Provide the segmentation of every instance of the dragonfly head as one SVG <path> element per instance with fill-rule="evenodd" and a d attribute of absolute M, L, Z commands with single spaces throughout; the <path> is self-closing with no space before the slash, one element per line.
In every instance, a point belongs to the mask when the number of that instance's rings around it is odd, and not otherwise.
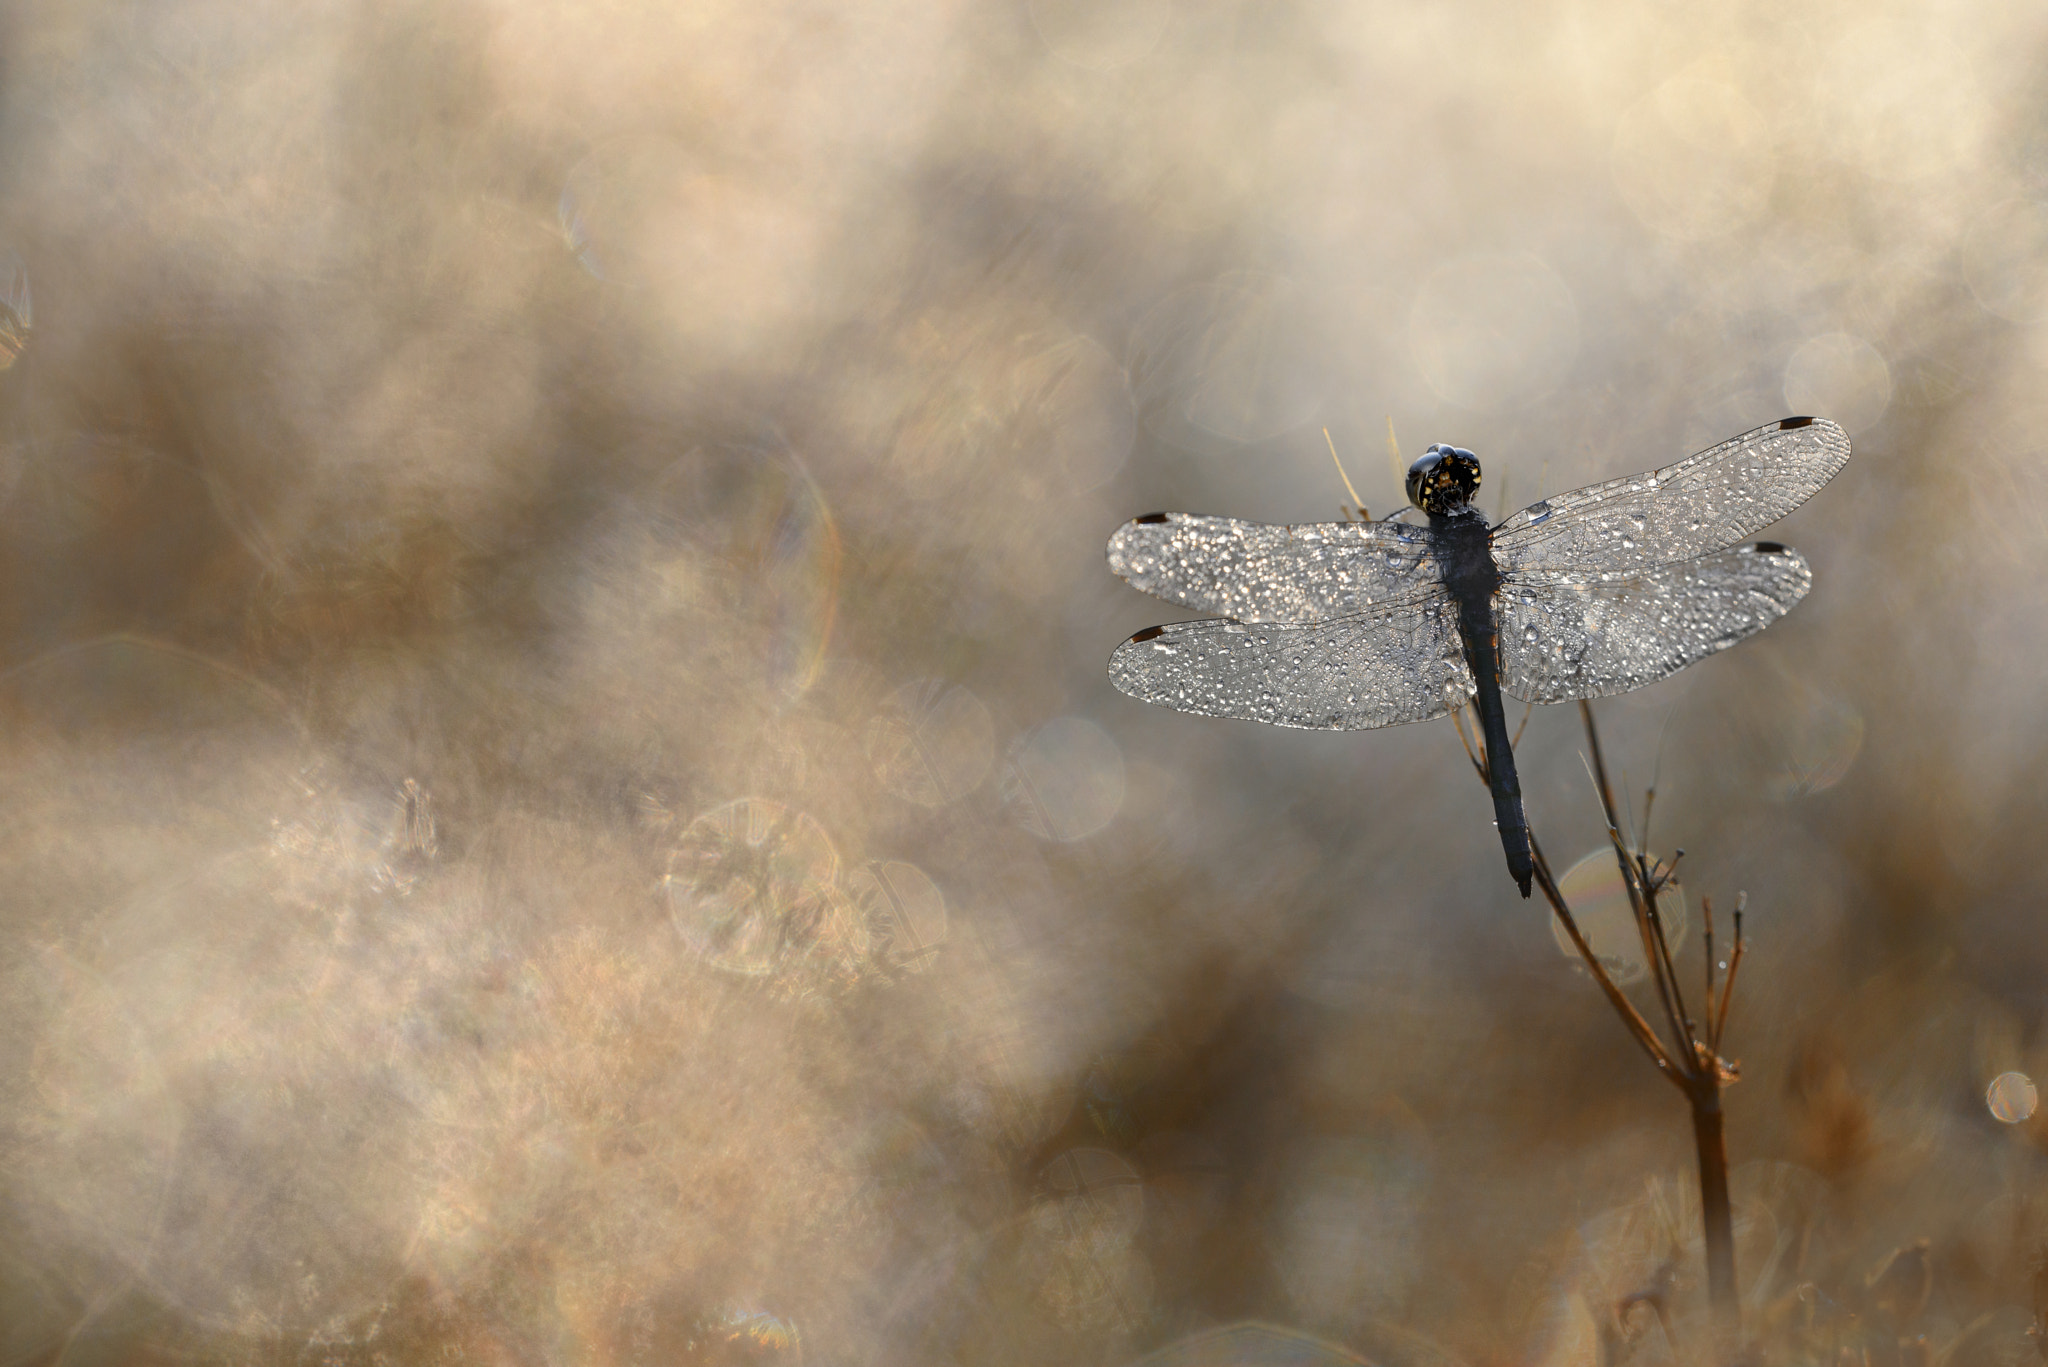
<path fill-rule="evenodd" d="M 1480 485 L 1481 473 L 1479 462 L 1471 451 L 1434 443 L 1409 468 L 1406 480 L 1407 496 L 1416 507 L 1433 516 L 1445 515 L 1468 504 Z"/>

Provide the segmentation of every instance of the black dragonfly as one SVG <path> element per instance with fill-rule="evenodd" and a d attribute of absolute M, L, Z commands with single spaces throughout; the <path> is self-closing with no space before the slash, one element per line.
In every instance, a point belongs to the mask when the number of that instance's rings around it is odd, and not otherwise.
<path fill-rule="evenodd" d="M 1776 542 L 1736 543 L 1795 510 L 1837 473 L 1851 456 L 1847 434 L 1827 419 L 1791 416 L 1660 469 L 1606 481 L 1533 504 L 1491 528 L 1473 503 L 1481 468 L 1471 451 L 1434 444 L 1407 471 L 1407 493 L 1427 525 L 1391 520 L 1278 526 L 1179 513 L 1150 514 L 1127 523 L 1109 539 L 1109 567 L 1139 590 L 1215 617 L 1147 628 L 1116 649 L 1109 662 L 1109 678 L 1124 694 L 1189 713 L 1310 729 L 1357 730 L 1428 720 L 1472 703 L 1479 716 L 1498 828 L 1511 874 L 1526 899 L 1535 872 L 1501 694 L 1538 704 L 1607 696 L 1646 686 L 1761 630 L 1793 607 L 1811 588 L 1812 574 L 1800 554 Z"/>

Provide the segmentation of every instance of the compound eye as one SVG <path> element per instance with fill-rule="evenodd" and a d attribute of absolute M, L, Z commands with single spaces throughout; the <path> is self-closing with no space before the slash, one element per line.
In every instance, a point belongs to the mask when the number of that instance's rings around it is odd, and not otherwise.
<path fill-rule="evenodd" d="M 1444 459 L 1445 449 L 1439 445 L 1431 445 L 1422 456 L 1416 459 L 1409 468 L 1406 478 L 1406 491 L 1411 504 L 1420 509 L 1424 508 L 1424 486 L 1428 476 L 1434 472 Z"/>

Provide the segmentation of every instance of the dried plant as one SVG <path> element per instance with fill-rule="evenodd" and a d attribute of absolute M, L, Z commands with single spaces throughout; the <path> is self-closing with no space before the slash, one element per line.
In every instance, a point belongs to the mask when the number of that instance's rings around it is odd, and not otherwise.
<path fill-rule="evenodd" d="M 1736 1291 L 1733 1226 L 1721 1102 L 1721 1089 L 1739 1078 L 1739 1066 L 1721 1055 L 1736 976 L 1746 948 L 1742 925 L 1745 897 L 1737 897 L 1731 952 L 1723 971 L 1715 957 L 1712 899 L 1703 898 L 1705 963 L 1703 1010 L 1696 1016 L 1684 993 L 1674 962 L 1658 897 L 1674 884 L 1677 856 L 1667 865 L 1624 836 L 1591 704 L 1581 700 L 1579 707 L 1589 747 L 1588 767 L 1641 941 L 1664 1031 L 1651 1023 L 1622 989 L 1579 927 L 1539 842 L 1532 835 L 1537 883 L 1586 967 L 1629 1032 L 1661 1074 L 1683 1093 L 1691 1110 L 1697 1153 L 1709 1297 L 1719 1335 L 1730 1339 L 1739 1328 L 1740 1310 Z M 1486 783 L 1489 763 L 1482 738 L 1469 733 L 1463 711 L 1453 714 L 1475 772 Z M 1645 793 L 1642 830 L 1645 843 L 1655 796 L 1654 786 Z M 1661 1321 L 1666 1318 L 1661 1297 L 1653 1301 Z"/>

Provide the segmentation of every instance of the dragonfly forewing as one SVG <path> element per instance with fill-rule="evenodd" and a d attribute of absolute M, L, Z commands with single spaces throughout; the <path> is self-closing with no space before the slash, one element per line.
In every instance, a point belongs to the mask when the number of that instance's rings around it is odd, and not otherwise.
<path fill-rule="evenodd" d="M 1600 483 L 1530 505 L 1493 529 L 1494 556 L 1505 575 L 1548 570 L 1587 579 L 1602 573 L 1628 575 L 1727 548 L 1792 512 L 1824 485 L 1849 460 L 1850 442 L 1842 428 L 1825 419 L 1785 418 L 1661 469 Z"/>
<path fill-rule="evenodd" d="M 1218 517 L 1165 512 L 1127 522 L 1109 539 L 1108 558 L 1111 569 L 1139 590 L 1191 609 L 1248 622 L 1321 622 L 1364 610 L 1438 582 L 1428 528 L 1389 521 L 1278 526 Z"/>
<path fill-rule="evenodd" d="M 1529 702 L 1549 703 L 1614 695 L 1654 683 L 1767 627 L 1802 599 L 1812 584 L 1812 573 L 1799 553 L 1767 541 L 1628 575 L 1596 576 L 1523 570 L 1509 577 L 1496 598 L 1502 689 Z"/>
<path fill-rule="evenodd" d="M 1460 644 L 1456 607 L 1438 586 L 1330 621 L 1285 623 L 1199 620 L 1146 629 L 1116 649 L 1108 665 L 1112 684 L 1129 696 L 1197 715 L 1249 720 L 1288 727 L 1330 730 L 1369 729 L 1436 718 L 1467 702 L 1475 687 Z"/>

